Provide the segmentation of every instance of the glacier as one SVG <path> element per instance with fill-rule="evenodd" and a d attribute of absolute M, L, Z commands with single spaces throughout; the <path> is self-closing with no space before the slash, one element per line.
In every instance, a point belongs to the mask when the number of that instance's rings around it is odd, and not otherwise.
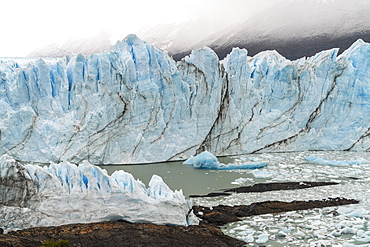
<path fill-rule="evenodd" d="M 82 223 L 97 222 L 105 220 L 123 220 L 131 222 L 145 222 L 186 226 L 197 223 L 196 218 L 190 211 L 191 203 L 185 199 L 182 191 L 172 191 L 163 181 L 161 177 L 154 174 L 147 189 L 140 180 L 135 180 L 131 174 L 120 170 L 109 176 L 106 171 L 85 161 L 78 166 L 65 161 L 59 164 L 52 163 L 48 166 L 42 166 L 29 164 L 23 165 L 7 155 L 2 155 L 0 161 L 0 227 L 7 230 L 43 226 L 49 226 L 74 223 Z"/>
<path fill-rule="evenodd" d="M 67 161 L 80 164 L 84 159 L 93 164 L 117 164 L 140 163 L 174 160 L 183 160 L 207 150 L 218 156 L 265 152 L 281 152 L 315 150 L 335 150 L 368 151 L 370 147 L 370 45 L 360 39 L 339 56 L 338 49 L 323 51 L 312 57 L 289 61 L 275 51 L 264 51 L 250 58 L 247 50 L 236 48 L 221 62 L 214 51 L 206 47 L 196 50 L 177 63 L 164 51 L 157 49 L 134 35 L 129 35 L 122 41 L 117 42 L 110 51 L 86 56 L 79 54 L 58 59 L 0 60 L 0 155 L 6 154 L 23 161 L 56 162 Z"/>

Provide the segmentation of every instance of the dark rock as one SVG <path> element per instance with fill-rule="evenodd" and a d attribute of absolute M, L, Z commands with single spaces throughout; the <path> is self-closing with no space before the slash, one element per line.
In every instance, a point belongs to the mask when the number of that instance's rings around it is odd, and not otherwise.
<path fill-rule="evenodd" d="M 197 216 L 202 219 L 201 224 L 202 225 L 206 225 L 219 226 L 224 225 L 231 222 L 240 221 L 240 220 L 237 215 L 233 215 L 232 213 L 226 213 L 221 211 L 215 210 L 210 210 L 209 208 L 199 207 L 202 209 L 197 208 L 197 205 L 192 208 L 197 211 L 194 211 Z"/>
<path fill-rule="evenodd" d="M 230 193 L 220 192 L 211 192 L 213 193 L 209 193 L 206 195 L 189 195 L 190 198 L 205 197 L 212 197 L 223 196 L 227 196 L 231 195 Z"/>
<path fill-rule="evenodd" d="M 281 183 L 265 183 L 255 184 L 252 186 L 246 186 L 235 188 L 230 189 L 226 189 L 223 191 L 228 192 L 242 193 L 261 192 L 271 191 L 282 190 L 291 190 L 302 189 L 320 186 L 337 185 L 340 183 L 330 182 L 283 182 Z"/>
<path fill-rule="evenodd" d="M 213 192 L 206 195 L 190 195 L 189 197 L 193 198 L 200 197 L 207 197 L 228 196 L 232 194 L 228 193 L 229 192 L 240 193 L 263 192 L 269 191 L 284 190 L 291 190 L 302 189 L 320 186 L 336 185 L 339 183 L 331 182 L 284 182 L 280 183 L 263 183 L 255 184 L 252 186 L 245 186 L 222 190 L 225 192 Z"/>
<path fill-rule="evenodd" d="M 128 246 L 132 247 L 147 246 L 151 246 L 155 247 L 160 246 L 214 246 L 227 247 L 242 246 L 246 243 L 223 234 L 220 229 L 208 226 L 191 226 L 187 227 L 164 225 L 157 225 L 145 223 L 135 224 L 119 221 L 106 222 L 83 224 L 76 224 L 53 227 L 46 227 L 32 228 L 8 233 L 0 236 L 0 246 L 13 247 L 40 247 L 45 240 L 53 239 L 56 240 L 68 240 L 71 246 L 91 247 L 112 246 Z"/>
<path fill-rule="evenodd" d="M 211 208 L 207 207 L 199 206 L 193 206 L 193 210 L 195 215 L 201 219 L 202 219 L 201 224 L 208 224 L 220 226 L 230 222 L 238 221 L 240 217 L 245 217 L 249 216 L 273 213 L 277 213 L 300 210 L 305 210 L 310 209 L 337 206 L 341 205 L 356 204 L 360 202 L 352 199 L 338 198 L 330 198 L 328 199 L 321 200 L 299 201 L 288 202 L 274 201 L 269 201 L 254 203 L 247 205 L 228 206 L 220 205 Z"/>

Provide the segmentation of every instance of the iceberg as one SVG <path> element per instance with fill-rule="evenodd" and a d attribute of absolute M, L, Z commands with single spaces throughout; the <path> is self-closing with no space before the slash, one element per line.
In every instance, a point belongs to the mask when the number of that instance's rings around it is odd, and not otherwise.
<path fill-rule="evenodd" d="M 323 158 L 312 155 L 305 157 L 305 161 L 306 160 L 313 163 L 321 165 L 340 166 L 348 166 L 355 165 L 368 164 L 369 162 L 365 159 L 361 158 L 354 160 L 338 160 L 340 161 L 334 160 L 327 160 Z"/>
<path fill-rule="evenodd" d="M 110 51 L 84 56 L 80 54 L 58 59 L 0 59 L 0 155 L 7 154 L 19 160 L 49 163 L 67 161 L 79 164 L 85 159 L 93 164 L 119 164 L 155 162 L 173 160 L 182 160 L 206 150 L 218 156 L 245 154 L 263 152 L 280 152 L 318 150 L 338 150 L 367 151 L 370 147 L 370 45 L 360 39 L 339 56 L 338 49 L 323 51 L 312 57 L 289 61 L 275 51 L 264 51 L 250 58 L 247 50 L 235 48 L 226 58 L 220 61 L 214 51 L 206 47 L 194 51 L 179 62 L 175 62 L 166 52 L 155 48 L 133 34 L 111 47 Z"/>
<path fill-rule="evenodd" d="M 169 224 L 186 226 L 190 224 L 196 224 L 195 216 L 189 214 L 192 205 L 185 198 L 182 191 L 172 191 L 163 181 L 161 177 L 153 175 L 148 188 L 139 180 L 135 180 L 132 175 L 121 170 L 115 172 L 110 176 L 102 169 L 87 162 L 77 165 L 66 162 L 58 164 L 52 163 L 48 166 L 43 167 L 31 164 L 23 165 L 7 155 L 2 155 L 0 161 L 0 227 L 7 230 L 43 226 L 49 226 L 74 223 L 81 223 L 96 222 L 106 220 L 123 220 L 131 222 L 148 222 L 158 224 Z"/>
<path fill-rule="evenodd" d="M 265 233 L 264 233 L 260 235 L 259 235 L 257 240 L 255 242 L 259 244 L 266 243 L 269 239 L 269 235 Z"/>
<path fill-rule="evenodd" d="M 220 163 L 216 157 L 208 151 L 205 151 L 200 154 L 194 157 L 192 156 L 183 163 L 185 165 L 191 165 L 197 169 L 204 169 L 225 170 L 246 169 L 257 169 L 265 167 L 268 164 L 265 162 L 246 162 L 238 164 L 237 163 L 225 164 Z"/>

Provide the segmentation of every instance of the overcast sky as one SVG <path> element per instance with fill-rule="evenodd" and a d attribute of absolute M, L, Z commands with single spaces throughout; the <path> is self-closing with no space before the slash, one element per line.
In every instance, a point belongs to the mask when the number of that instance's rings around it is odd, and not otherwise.
<path fill-rule="evenodd" d="M 221 18 L 225 21 L 225 25 L 233 22 L 237 22 L 266 7 L 284 0 L 157 0 L 95 0 L 19 0 L 3 0 L 1 7 L 0 57 L 13 56 L 24 56 L 36 49 L 55 42 L 90 36 L 102 31 L 125 34 L 136 33 L 141 29 L 148 26 L 163 23 L 180 22 L 201 16 L 209 19 Z"/>

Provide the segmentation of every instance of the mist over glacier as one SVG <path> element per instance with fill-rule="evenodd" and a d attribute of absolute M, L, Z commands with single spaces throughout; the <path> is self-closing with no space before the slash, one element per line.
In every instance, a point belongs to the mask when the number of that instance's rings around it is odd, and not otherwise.
<path fill-rule="evenodd" d="M 348 1 L 344 0 L 232 0 L 227 2 L 218 0 L 208 1 L 187 1 L 171 3 L 167 0 L 160 0 L 168 2 L 164 4 L 148 2 L 153 9 L 160 5 L 158 11 L 142 12 L 137 13 L 133 16 L 128 12 L 124 15 L 109 11 L 109 17 L 100 19 L 99 24 L 105 22 L 105 29 L 101 30 L 95 25 L 90 35 L 82 35 L 81 28 L 75 31 L 80 34 L 72 38 L 47 36 L 48 40 L 54 38 L 54 43 L 41 45 L 27 55 L 33 57 L 60 57 L 80 53 L 84 55 L 106 51 L 118 40 L 122 40 L 128 33 L 135 33 L 142 39 L 158 48 L 165 50 L 177 60 L 181 60 L 193 50 L 207 46 L 212 48 L 221 60 L 232 51 L 233 47 L 247 48 L 249 56 L 253 56 L 262 51 L 274 49 L 287 58 L 293 60 L 306 56 L 312 56 L 321 51 L 334 48 L 340 48 L 340 53 L 349 48 L 352 43 L 359 39 L 369 42 L 370 38 L 369 22 L 370 2 L 365 0 Z M 162 19 L 173 15 L 177 17 L 166 21 Z M 148 19 L 147 23 L 139 28 L 138 24 Z M 84 18 L 80 18 L 83 23 L 93 14 Z M 74 24 L 68 30 L 72 31 L 76 28 Z M 9 54 L 7 49 L 0 54 Z M 90 20 L 90 25 L 97 20 Z M 135 23 L 130 20 L 136 18 Z M 163 20 L 158 22 L 158 17 Z M 121 9 L 117 7 L 114 11 Z M 97 15 L 101 13 L 100 8 Z M 123 8 L 127 8 L 127 4 Z"/>
<path fill-rule="evenodd" d="M 289 61 L 274 51 L 266 51 L 249 58 L 247 50 L 235 48 L 222 62 L 210 47 L 196 50 L 177 63 L 165 52 L 155 48 L 131 34 L 124 40 L 120 41 L 107 52 L 87 56 L 79 55 L 58 59 L 0 60 L 0 127 L 1 133 L 0 154 L 7 154 L 22 161 L 57 162 L 66 160 L 76 163 L 86 160 L 95 164 L 140 163 L 183 159 L 206 150 L 216 155 L 227 155 L 263 152 L 318 150 L 342 150 L 365 151 L 369 148 L 369 87 L 370 45 L 360 40 L 338 57 L 338 49 L 323 51 L 312 57 Z"/>

